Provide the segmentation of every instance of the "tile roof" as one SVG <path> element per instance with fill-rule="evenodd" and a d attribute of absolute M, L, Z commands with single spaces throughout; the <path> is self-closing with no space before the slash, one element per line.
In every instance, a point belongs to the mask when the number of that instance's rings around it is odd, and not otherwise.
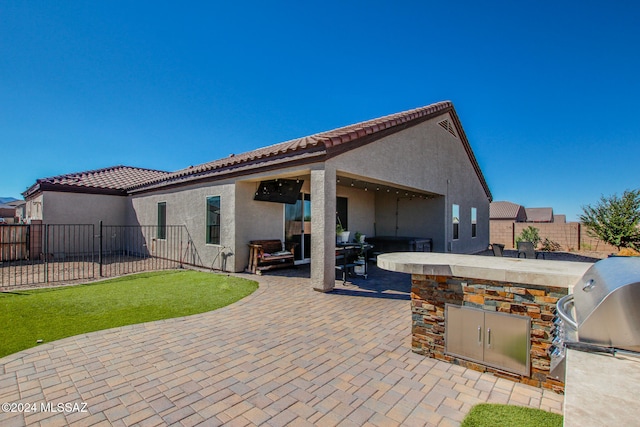
<path fill-rule="evenodd" d="M 459 130 L 461 140 L 487 195 L 491 200 L 491 193 L 459 121 L 451 102 L 443 101 L 426 106 L 339 128 L 269 146 L 180 170 L 165 176 L 158 176 L 146 182 L 133 185 L 127 188 L 130 192 L 142 191 L 207 178 L 211 179 L 229 174 L 247 173 L 251 170 L 295 162 L 305 162 L 319 161 L 401 130 L 406 127 L 445 113 L 450 113 Z"/>
<path fill-rule="evenodd" d="M 25 197 L 41 190 L 96 192 L 114 194 L 124 194 L 151 190 L 201 180 L 211 180 L 251 173 L 263 169 L 269 169 L 318 162 L 389 135 L 437 116 L 449 113 L 458 131 L 458 135 L 489 200 L 492 196 L 451 102 L 443 101 L 426 106 L 378 118 L 261 148 L 172 172 L 167 172 L 123 166 L 118 166 L 97 170 L 63 175 L 41 179 L 24 193 Z"/>
<path fill-rule="evenodd" d="M 490 202 L 490 219 L 503 219 L 522 220 L 522 221 L 526 219 L 525 212 L 523 206 L 511 202 L 505 201 L 499 201 L 495 202 Z"/>
<path fill-rule="evenodd" d="M 126 194 L 126 188 L 136 184 L 157 178 L 168 174 L 168 172 L 120 165 L 101 169 L 67 174 L 40 179 L 22 195 L 26 197 L 40 190 L 75 191 L 116 194 Z"/>
<path fill-rule="evenodd" d="M 553 209 L 549 207 L 544 208 L 525 208 L 527 218 L 526 221 L 529 222 L 553 222 Z"/>

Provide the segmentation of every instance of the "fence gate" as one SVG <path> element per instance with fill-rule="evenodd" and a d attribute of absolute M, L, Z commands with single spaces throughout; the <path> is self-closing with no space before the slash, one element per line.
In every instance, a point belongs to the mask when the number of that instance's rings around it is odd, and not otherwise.
<path fill-rule="evenodd" d="M 144 271 L 179 268 L 190 258 L 194 257 L 194 250 L 185 226 L 113 226 L 100 223 L 97 227 L 92 224 L 44 224 L 35 221 L 27 225 L 0 225 L 0 290 L 7 290 L 11 288 L 58 282 L 75 282 Z"/>

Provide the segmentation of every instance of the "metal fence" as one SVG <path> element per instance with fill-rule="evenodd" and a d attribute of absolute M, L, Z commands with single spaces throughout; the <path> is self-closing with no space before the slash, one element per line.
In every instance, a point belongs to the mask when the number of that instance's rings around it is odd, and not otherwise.
<path fill-rule="evenodd" d="M 4 225 L 0 226 L 0 290 L 50 283 L 63 282 L 70 283 L 145 271 L 179 268 L 186 264 L 196 264 L 199 258 L 185 226 L 122 226 L 104 225 L 100 223 L 99 227 L 92 224 L 50 224 Z"/>

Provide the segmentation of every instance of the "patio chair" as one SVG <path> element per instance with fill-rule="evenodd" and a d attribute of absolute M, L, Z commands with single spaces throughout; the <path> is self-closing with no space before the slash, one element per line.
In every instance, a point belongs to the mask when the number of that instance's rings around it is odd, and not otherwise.
<path fill-rule="evenodd" d="M 503 244 L 494 243 L 490 246 L 492 246 L 492 248 L 494 256 L 503 257 L 504 255 L 504 249 L 505 245 Z"/>
<path fill-rule="evenodd" d="M 522 254 L 526 259 L 535 259 L 540 255 L 535 249 L 532 242 L 527 242 L 523 241 L 517 243 L 518 255 L 519 259 Z"/>

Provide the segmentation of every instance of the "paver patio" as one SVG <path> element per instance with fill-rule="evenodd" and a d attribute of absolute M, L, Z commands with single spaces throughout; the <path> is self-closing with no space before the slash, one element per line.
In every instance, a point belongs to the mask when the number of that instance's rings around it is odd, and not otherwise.
<path fill-rule="evenodd" d="M 410 350 L 410 280 L 408 275 L 377 271 L 382 280 L 354 280 L 354 284 L 337 285 L 335 292 L 324 294 L 313 291 L 307 278 L 295 270 L 289 275 L 247 276 L 260 281 L 260 288 L 249 297 L 223 309 L 199 315 L 113 329 L 64 339 L 0 359 L 0 402 L 34 403 L 36 412 L 0 413 L 1 426 L 126 425 L 269 425 L 374 426 L 414 425 L 457 426 L 474 404 L 484 402 L 506 403 L 534 407 L 561 413 L 563 396 L 417 355 Z M 70 411 L 55 411 L 57 403 L 68 403 Z"/>

